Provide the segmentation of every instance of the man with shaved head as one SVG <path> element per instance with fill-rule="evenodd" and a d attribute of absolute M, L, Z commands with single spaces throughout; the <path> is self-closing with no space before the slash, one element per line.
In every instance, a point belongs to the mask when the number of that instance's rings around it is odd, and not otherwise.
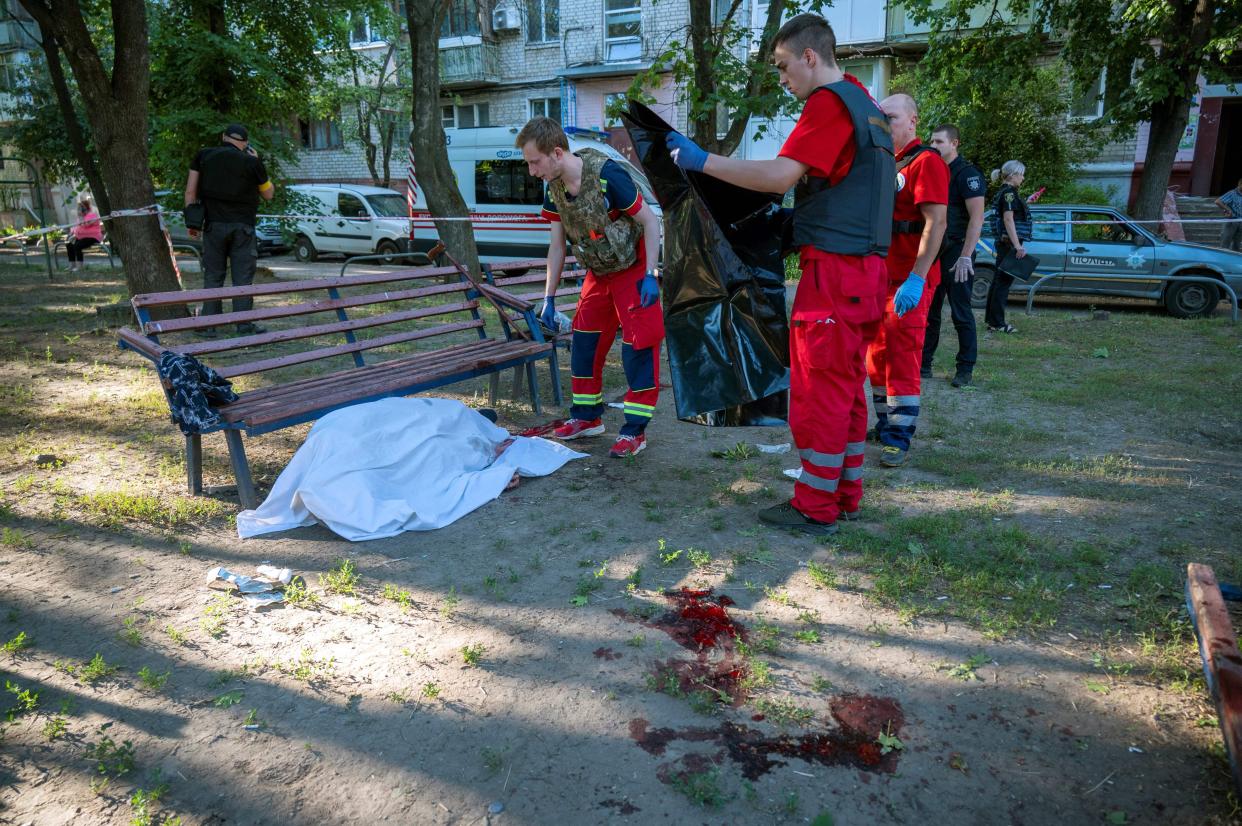
<path fill-rule="evenodd" d="M 791 500 L 760 511 L 760 522 L 821 537 L 838 531 L 837 519 L 859 519 L 867 422 L 864 353 L 882 315 L 886 271 L 883 257 L 889 249 L 894 173 L 893 143 L 885 117 L 864 87 L 835 63 L 835 34 L 823 16 L 807 13 L 794 16 L 775 33 L 772 59 L 783 87 L 805 104 L 796 126 L 774 160 L 744 160 L 708 153 L 680 133 L 670 133 L 666 141 L 674 162 L 690 173 L 708 175 L 748 189 L 780 195 L 794 188 L 793 244 L 798 248 L 802 275 L 791 312 L 789 428 L 803 464 Z"/>
<path fill-rule="evenodd" d="M 888 120 L 896 153 L 896 197 L 893 211 L 892 242 L 886 262 L 888 281 L 885 310 L 878 334 L 869 347 L 866 361 L 877 419 L 876 434 L 881 445 L 881 466 L 899 467 L 905 464 L 920 410 L 920 372 L 929 305 L 940 277 L 938 256 L 945 227 L 949 179 L 948 168 L 937 151 L 920 143 L 916 133 L 919 118 L 916 104 L 908 94 L 895 94 L 883 100 L 880 105 Z"/>

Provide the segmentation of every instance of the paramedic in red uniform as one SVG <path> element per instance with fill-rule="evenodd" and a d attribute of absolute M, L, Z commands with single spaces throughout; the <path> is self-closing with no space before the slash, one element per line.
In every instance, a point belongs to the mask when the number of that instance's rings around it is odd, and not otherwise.
<path fill-rule="evenodd" d="M 665 335 L 659 288 L 654 268 L 658 260 L 661 228 L 660 220 L 644 202 L 632 178 L 618 163 L 592 147 L 571 153 L 566 135 L 558 121 L 538 116 L 527 123 L 515 138 L 532 175 L 548 183 L 542 215 L 551 222 L 545 298 L 539 317 L 545 326 L 556 330 L 555 292 L 562 274 L 567 238 L 579 263 L 589 268 L 574 316 L 571 360 L 572 416 L 552 433 L 556 438 L 571 439 L 604 434 L 602 382 L 603 367 L 619 326 L 622 333 L 622 364 L 629 388 L 623 403 L 624 423 L 609 455 L 617 459 L 635 455 L 646 447 L 645 430 L 652 417 L 659 393 L 659 346 Z"/>
<path fill-rule="evenodd" d="M 920 373 L 929 306 L 940 278 L 938 256 L 946 222 L 949 174 L 947 166 L 935 148 L 921 144 L 916 134 L 918 115 L 914 100 L 909 95 L 899 94 L 886 98 L 880 105 L 889 121 L 896 153 L 896 197 L 893 215 L 892 240 L 887 260 L 887 286 L 885 312 L 879 332 L 867 352 L 867 366 L 877 418 L 876 432 L 882 445 L 880 463 L 888 467 L 899 467 L 905 463 L 920 411 Z"/>
<path fill-rule="evenodd" d="M 789 425 L 803 465 L 792 500 L 759 512 L 764 523 L 818 536 L 837 532 L 837 519 L 857 519 L 862 492 L 862 466 L 867 426 L 864 354 L 882 315 L 886 273 L 884 262 L 890 239 L 893 201 L 894 160 L 888 124 L 878 106 L 856 79 L 843 73 L 835 61 L 835 35 L 821 16 L 805 13 L 792 18 L 776 33 L 772 58 L 783 86 L 805 104 L 796 126 L 775 160 L 741 160 L 707 153 L 684 136 L 672 132 L 666 140 L 677 165 L 749 189 L 782 195 L 794 186 L 793 241 L 799 250 L 802 275 L 793 305 L 790 342 L 791 383 Z"/>

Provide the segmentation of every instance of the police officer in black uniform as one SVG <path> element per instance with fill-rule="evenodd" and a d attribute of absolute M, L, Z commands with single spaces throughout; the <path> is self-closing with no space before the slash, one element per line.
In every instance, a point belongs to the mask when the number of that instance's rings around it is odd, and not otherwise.
<path fill-rule="evenodd" d="M 960 133 L 956 126 L 947 124 L 934 129 L 930 142 L 949 166 L 950 176 L 946 230 L 940 256 L 941 278 L 930 304 L 922 358 L 922 377 L 931 378 L 933 358 L 939 342 L 943 302 L 947 293 L 952 319 L 959 341 L 953 387 L 970 386 L 977 355 L 976 324 L 971 302 L 973 283 L 975 246 L 979 239 L 983 221 L 986 186 L 981 172 L 959 155 Z"/>
<path fill-rule="evenodd" d="M 256 221 L 259 198 L 270 201 L 274 195 L 274 188 L 263 163 L 249 143 L 247 129 L 239 124 L 229 124 L 222 133 L 222 145 L 200 150 L 192 161 L 185 191 L 185 202 L 187 206 L 201 201 L 205 212 L 205 223 L 202 231 L 204 288 L 218 288 L 224 285 L 227 261 L 231 268 L 233 287 L 253 284 L 257 259 Z M 233 312 L 249 311 L 254 304 L 251 297 L 237 297 L 232 302 Z M 222 312 L 222 301 L 204 301 L 201 315 L 216 315 Z M 258 334 L 265 330 L 248 322 L 236 326 L 240 334 Z M 200 336 L 213 338 L 218 335 L 214 327 L 197 332 Z M 191 228 L 191 237 L 199 234 Z"/>

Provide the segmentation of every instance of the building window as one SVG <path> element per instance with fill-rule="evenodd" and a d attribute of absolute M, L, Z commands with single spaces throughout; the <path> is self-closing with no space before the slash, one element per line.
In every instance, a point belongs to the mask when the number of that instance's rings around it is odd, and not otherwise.
<path fill-rule="evenodd" d="M 489 126 L 489 103 L 481 103 L 458 105 L 456 109 L 456 119 L 458 128 L 476 128 Z"/>
<path fill-rule="evenodd" d="M 529 117 L 547 117 L 559 122 L 561 121 L 561 102 L 559 97 L 549 97 L 547 98 L 537 98 L 529 100 Z"/>
<path fill-rule="evenodd" d="M 11 93 L 18 89 L 21 79 L 22 66 L 17 52 L 5 52 L 0 54 L 0 92 Z"/>
<path fill-rule="evenodd" d="M 526 0 L 527 6 L 527 40 L 532 43 L 553 41 L 559 38 L 559 6 L 560 0 Z"/>
<path fill-rule="evenodd" d="M 480 7 L 480 0 L 452 0 L 444 19 L 441 32 L 441 37 L 478 36 L 482 34 Z"/>
<path fill-rule="evenodd" d="M 456 125 L 454 107 L 450 105 L 441 106 L 442 116 L 442 126 L 445 128 L 454 128 Z"/>
<path fill-rule="evenodd" d="M 604 98 L 604 124 L 606 128 L 617 128 L 623 125 L 618 113 L 627 109 L 628 97 L 625 92 L 607 93 Z"/>
<path fill-rule="evenodd" d="M 1073 101 L 1070 112 L 1070 118 L 1077 120 L 1095 120 L 1101 118 L 1104 113 L 1104 108 L 1106 80 L 1106 70 L 1102 70 L 1093 84 Z"/>
<path fill-rule="evenodd" d="M 541 179 L 528 175 L 527 166 L 524 160 L 488 160 L 475 163 L 475 196 L 477 204 L 539 205 L 544 202 L 544 188 Z"/>
<path fill-rule="evenodd" d="M 369 17 L 365 15 L 351 15 L 350 24 L 350 41 L 352 45 L 368 44 L 382 39 L 378 31 L 372 28 Z"/>
<path fill-rule="evenodd" d="M 303 148 L 314 150 L 338 149 L 343 146 L 343 142 L 339 124 L 335 119 L 299 119 L 300 142 Z"/>
<path fill-rule="evenodd" d="M 640 59 L 642 52 L 641 0 L 606 0 L 604 25 L 606 52 L 606 62 L 632 61 Z"/>

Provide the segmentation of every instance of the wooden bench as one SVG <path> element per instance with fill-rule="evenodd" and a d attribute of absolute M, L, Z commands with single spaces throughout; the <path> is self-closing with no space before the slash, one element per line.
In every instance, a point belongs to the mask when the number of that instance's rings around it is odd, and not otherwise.
<path fill-rule="evenodd" d="M 187 483 L 191 494 L 202 493 L 201 435 L 207 432 L 224 431 L 242 506 L 252 509 L 257 504 L 241 435 L 255 436 L 316 419 L 333 410 L 388 397 L 404 396 L 512 368 L 525 367 L 534 413 L 541 414 L 535 364 L 547 359 L 552 376 L 555 404 L 562 404 L 555 345 L 545 339 L 528 303 L 484 282 L 475 283 L 456 267 L 410 269 L 383 275 L 367 275 L 139 295 L 131 299 L 139 329 L 122 328 L 118 344 L 157 362 L 165 349 L 197 358 L 227 379 L 263 373 L 270 383 L 240 392 L 239 400 L 216 408 L 223 420 L 218 426 L 185 436 Z M 214 299 L 226 300 L 241 296 L 294 298 L 294 302 L 217 315 L 153 320 L 152 311 Z M 265 333 L 210 340 L 186 339 L 166 345 L 160 338 L 216 326 L 223 334 L 231 324 L 270 322 L 272 329 Z M 482 298 L 499 312 L 504 338 L 489 337 L 479 310 Z M 364 353 L 404 345 L 405 350 L 385 360 L 364 360 Z M 327 336 L 331 341 L 295 351 L 291 345 Z M 333 370 L 324 369 L 341 359 L 352 359 L 352 367 Z M 435 348 L 408 353 L 408 349 L 438 338 Z M 331 320 L 304 320 L 300 317 L 328 313 Z M 283 375 L 297 367 L 300 375 Z"/>

